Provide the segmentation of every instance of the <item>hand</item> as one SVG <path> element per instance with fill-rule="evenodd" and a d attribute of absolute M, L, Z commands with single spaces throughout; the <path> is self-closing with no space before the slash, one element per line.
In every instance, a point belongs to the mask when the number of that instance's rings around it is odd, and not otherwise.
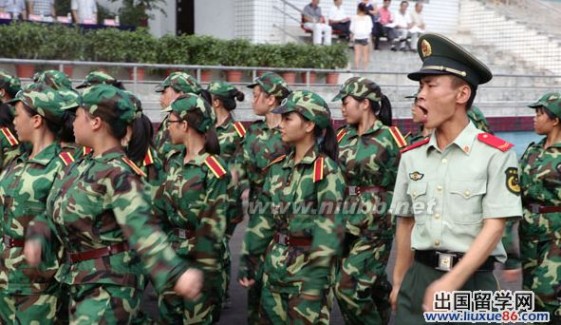
<path fill-rule="evenodd" d="M 192 268 L 185 271 L 179 278 L 177 282 L 174 287 L 174 291 L 179 295 L 189 300 L 195 300 L 199 298 L 203 285 L 204 276 L 201 270 Z"/>
<path fill-rule="evenodd" d="M 249 279 L 246 277 L 239 279 L 239 281 L 240 285 L 246 288 L 248 288 L 254 285 L 255 284 L 255 280 L 253 279 Z"/>
<path fill-rule="evenodd" d="M 249 189 L 250 188 L 246 189 L 242 192 L 241 196 L 241 200 L 243 201 L 247 201 L 249 198 Z"/>
<path fill-rule="evenodd" d="M 429 285 L 426 290 L 425 293 L 422 308 L 423 306 L 423 311 L 428 312 L 433 311 L 434 307 L 434 297 L 436 293 L 441 291 L 448 292 L 453 291 L 457 289 L 450 284 L 444 279 L 440 278 Z"/>
<path fill-rule="evenodd" d="M 522 270 L 521 268 L 518 268 L 514 269 L 506 269 L 502 271 L 502 278 L 503 278 L 505 282 L 511 283 L 515 282 L 519 280 L 522 274 Z"/>
<path fill-rule="evenodd" d="M 41 263 L 41 259 L 42 247 L 40 241 L 36 240 L 28 240 L 25 242 L 24 251 L 24 255 L 27 262 L 30 266 L 36 266 L 40 264 Z"/>
<path fill-rule="evenodd" d="M 390 297 L 389 297 L 391 305 L 392 311 L 394 311 L 395 313 L 397 306 L 397 299 L 400 288 L 400 286 L 394 285 L 390 294 Z"/>

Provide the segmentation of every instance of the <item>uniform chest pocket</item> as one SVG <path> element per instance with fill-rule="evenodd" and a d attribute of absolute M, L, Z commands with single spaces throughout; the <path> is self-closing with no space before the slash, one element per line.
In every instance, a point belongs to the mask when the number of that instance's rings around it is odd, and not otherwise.
<path fill-rule="evenodd" d="M 401 210 L 406 211 L 407 208 L 415 215 L 415 223 L 422 224 L 426 221 L 428 213 L 428 199 L 427 192 L 428 184 L 425 182 L 414 182 L 409 184 L 407 192 L 411 200 L 411 207 L 397 207 Z"/>
<path fill-rule="evenodd" d="M 485 180 L 471 180 L 469 181 L 451 181 L 449 184 L 449 189 L 448 214 L 454 223 L 463 224 L 470 224 L 482 222 L 482 201 L 487 189 L 487 185 Z"/>

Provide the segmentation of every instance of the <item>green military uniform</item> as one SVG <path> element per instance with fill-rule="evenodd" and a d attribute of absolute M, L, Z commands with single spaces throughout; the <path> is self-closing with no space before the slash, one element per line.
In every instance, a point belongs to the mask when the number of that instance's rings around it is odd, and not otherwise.
<path fill-rule="evenodd" d="M 561 253 L 559 249 L 561 245 L 561 172 L 561 143 L 557 143 L 545 148 L 547 137 L 536 143 L 531 143 L 521 158 L 520 163 L 521 172 L 520 183 L 524 205 L 524 215 L 519 227 L 520 241 L 520 248 L 523 276 L 523 289 L 535 292 L 535 309 L 549 312 L 553 323 L 561 323 L 561 302 L 559 301 L 561 276 Z M 529 107 L 547 109 L 557 118 L 561 119 L 561 93 L 556 92 L 546 94 Z"/>
<path fill-rule="evenodd" d="M 72 84 L 70 80 L 67 75 L 63 72 L 56 70 L 45 70 L 47 71 L 37 72 L 33 77 L 34 83 L 43 83 L 56 90 L 72 90 Z"/>
<path fill-rule="evenodd" d="M 392 197 L 400 156 L 399 149 L 407 144 L 397 127 L 386 127 L 379 119 L 362 134 L 358 134 L 357 125 L 346 125 L 337 132 L 339 147 L 339 163 L 346 181 L 345 202 L 347 207 L 345 224 L 346 238 L 341 265 L 337 273 L 335 291 L 342 314 L 347 324 L 385 324 L 389 321 L 390 313 L 389 295 L 391 291 L 391 285 L 387 279 L 386 269 L 392 245 L 394 232 L 388 210 Z M 379 86 L 365 78 L 354 77 L 346 81 L 339 93 L 332 101 L 341 100 L 348 96 L 375 101 L 380 101 L 382 95 Z"/>
<path fill-rule="evenodd" d="M 122 84 L 114 77 L 103 71 L 92 71 L 86 75 L 85 80 L 75 88 L 79 89 L 83 89 L 102 84 L 111 85 L 115 86 L 119 88 L 123 88 Z"/>
<path fill-rule="evenodd" d="M 403 278 L 397 300 L 396 324 L 424 324 L 422 304 L 427 287 L 454 267 L 461 255 L 467 252 L 483 227 L 484 219 L 516 217 L 521 216 L 520 188 L 518 184 L 518 169 L 515 154 L 510 143 L 482 132 L 470 122 L 446 148 L 440 150 L 437 144 L 435 131 L 427 138 L 409 147 L 402 152 L 391 209 L 393 215 L 405 218 L 415 217 L 410 240 L 411 249 L 415 251 L 415 260 Z M 464 80 L 473 87 L 489 81 L 493 76 L 486 66 L 450 40 L 438 34 L 425 34 L 419 39 L 418 50 L 424 64 L 420 71 L 409 74 L 410 79 L 418 81 L 426 76 L 443 74 L 456 76 Z M 471 291 L 481 290 L 492 291 L 499 289 L 492 272 L 495 260 L 503 263 L 506 259 L 505 251 L 500 241 L 483 264 L 469 279 L 460 290 Z"/>
<path fill-rule="evenodd" d="M 278 158 L 269 170 L 263 189 L 264 194 L 271 203 L 271 213 L 266 224 L 262 224 L 262 232 L 269 234 L 268 238 L 263 238 L 261 246 L 268 245 L 263 268 L 263 284 L 261 300 L 261 322 L 269 324 L 328 324 L 332 303 L 332 280 L 336 258 L 340 248 L 342 221 L 337 209 L 342 202 L 342 195 L 344 184 L 343 176 L 335 161 L 320 151 L 319 145 L 313 145 L 299 162 L 295 163 L 294 150 L 286 156 Z M 328 106 L 320 96 L 308 91 L 296 91 L 289 95 L 285 103 L 272 112 L 280 114 L 296 111 L 314 123 L 317 128 L 324 129 L 330 124 L 330 114 Z M 303 295 L 314 298 L 309 301 Z M 254 252 L 259 256 L 262 252 Z"/>
<path fill-rule="evenodd" d="M 157 195 L 156 206 L 163 224 L 163 228 L 178 255 L 184 259 L 190 261 L 205 271 L 205 282 L 201 297 L 195 301 L 186 301 L 171 292 L 166 292 L 159 298 L 160 315 L 164 323 L 171 324 L 185 323 L 190 324 L 194 323 L 211 324 L 218 321 L 221 309 L 221 302 L 223 295 L 221 274 L 222 270 L 223 243 L 226 225 L 227 188 L 230 181 L 230 175 L 226 170 L 227 164 L 219 157 L 202 152 L 189 162 L 184 162 L 186 147 L 171 156 L 167 164 L 166 178 Z M 195 126 L 200 133 L 206 133 L 215 122 L 210 112 L 211 109 L 204 99 L 194 94 L 188 94 L 174 101 L 166 111 L 176 113 L 183 120 L 190 111 L 201 110 L 204 117 L 199 125 Z"/>
<path fill-rule="evenodd" d="M 5 323 L 31 323 L 54 324 L 55 314 L 59 293 L 59 285 L 53 277 L 58 268 L 61 251 L 56 248 L 57 244 L 53 243 L 54 248 L 38 267 L 31 267 L 26 263 L 23 253 L 23 247 L 26 229 L 35 216 L 44 213 L 46 201 L 56 175 L 64 165 L 60 146 L 54 141 L 32 158 L 27 152 L 14 159 L 0 175 L 0 196 L 2 223 L 2 242 L 0 246 L 2 253 L 0 267 L 0 319 Z M 20 101 L 45 118 L 60 124 L 63 112 L 60 108 L 63 99 L 50 87 L 32 87 L 18 93 L 14 101 Z"/>
<path fill-rule="evenodd" d="M 176 91 L 185 93 L 201 94 L 202 88 L 195 78 L 184 72 L 172 72 L 161 84 L 156 87 L 156 92 L 163 92 L 167 87 L 171 87 Z M 168 119 L 170 114 L 166 114 L 158 127 L 155 135 L 154 136 L 154 145 L 161 160 L 165 162 L 175 151 L 182 151 L 182 145 L 171 145 L 170 138 L 168 127 L 169 127 Z"/>
<path fill-rule="evenodd" d="M 248 324 L 255 324 L 259 322 L 259 305 L 262 283 L 261 279 L 263 256 L 253 252 L 264 252 L 268 244 L 264 238 L 268 236 L 260 232 L 261 225 L 269 220 L 264 214 L 254 210 L 251 205 L 264 204 L 266 199 L 263 194 L 263 187 L 267 168 L 274 159 L 287 153 L 289 149 L 289 145 L 283 142 L 278 127 L 270 128 L 265 121 L 260 120 L 252 123 L 248 130 L 242 145 L 242 154 L 238 155 L 240 170 L 240 191 L 249 188 L 249 195 L 248 224 L 241 250 L 238 278 L 249 278 L 255 280 L 255 284 L 248 289 Z M 249 87 L 259 86 L 267 95 L 282 98 L 286 97 L 290 92 L 287 83 L 276 73 L 269 72 L 256 79 Z M 259 245 L 264 242 L 264 246 Z"/>
<path fill-rule="evenodd" d="M 478 107 L 474 105 L 472 105 L 472 107 L 468 110 L 467 111 L 467 115 L 470 120 L 478 129 L 484 132 L 490 133 L 492 134 L 489 124 L 484 115 Z"/>
<path fill-rule="evenodd" d="M 0 167 L 2 168 L 6 167 L 9 163 L 23 151 L 20 144 L 12 124 L 14 108 L 9 103 L 0 103 L 0 110 L 6 110 L 10 113 L 6 114 L 10 117 L 10 121 L 0 121 Z M 0 89 L 3 89 L 13 96 L 15 96 L 21 89 L 21 82 L 18 78 L 9 74 L 4 71 L 0 70 Z"/>
<path fill-rule="evenodd" d="M 70 308 L 70 323 L 130 323 L 137 311 L 144 282 L 144 273 L 149 274 L 157 290 L 162 291 L 171 288 L 186 268 L 186 263 L 178 258 L 158 227 L 152 225 L 150 198 L 139 176 L 142 172 L 127 158 L 120 146 L 96 155 L 87 155 L 78 160 L 57 177 L 47 201 L 47 212 L 31 224 L 27 239 L 41 240 L 44 253 L 56 237 L 60 238 L 66 252 L 66 258 L 55 276 L 59 282 L 70 286 L 71 303 Z M 117 127 L 124 127 L 134 119 L 134 107 L 127 95 L 113 86 L 99 85 L 85 90 L 82 107 L 92 114 L 99 110 L 119 110 L 118 119 L 111 122 Z M 51 232 L 51 223 L 55 231 Z"/>

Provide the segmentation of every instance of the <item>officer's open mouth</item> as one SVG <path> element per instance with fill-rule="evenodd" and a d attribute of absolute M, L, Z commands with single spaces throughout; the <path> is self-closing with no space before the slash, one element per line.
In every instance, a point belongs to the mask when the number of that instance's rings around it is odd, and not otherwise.
<path fill-rule="evenodd" d="M 428 111 L 424 108 L 420 106 L 419 107 L 423 113 L 423 115 L 427 115 L 428 113 Z"/>

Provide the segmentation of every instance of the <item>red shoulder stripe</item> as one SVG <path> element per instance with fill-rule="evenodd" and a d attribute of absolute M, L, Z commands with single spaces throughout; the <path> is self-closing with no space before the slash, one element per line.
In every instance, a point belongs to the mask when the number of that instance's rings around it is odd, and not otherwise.
<path fill-rule="evenodd" d="M 426 144 L 430 141 L 430 137 L 427 137 L 414 143 L 400 150 L 400 151 L 402 154 L 406 152 L 419 147 Z"/>
<path fill-rule="evenodd" d="M 12 147 L 20 143 L 19 142 L 16 136 L 14 136 L 12 132 L 7 127 L 3 127 L 2 129 L 1 127 L 1 131 L 6 138 Z"/>
<path fill-rule="evenodd" d="M 66 167 L 67 166 L 74 162 L 74 157 L 68 152 L 61 152 L 59 155 L 59 156 L 64 163 Z"/>
<path fill-rule="evenodd" d="M 234 127 L 239 136 L 243 138 L 244 137 L 246 133 L 246 129 L 245 128 L 241 122 L 234 122 Z"/>
<path fill-rule="evenodd" d="M 491 134 L 487 133 L 480 133 L 477 137 L 478 140 L 486 144 L 499 150 L 504 152 L 508 150 L 514 146 L 513 144 L 506 141 Z"/>
<path fill-rule="evenodd" d="M 320 157 L 317 158 L 314 163 L 314 168 L 313 172 L 314 176 L 314 183 L 319 181 L 323 179 L 324 177 L 324 158 L 320 156 Z"/>
<path fill-rule="evenodd" d="M 347 132 L 346 129 L 342 128 L 344 129 L 342 129 L 338 132 L 336 138 L 337 136 L 337 142 L 340 143 L 342 139 L 343 139 Z"/>
<path fill-rule="evenodd" d="M 127 157 L 122 157 L 122 159 L 126 164 L 130 166 L 135 173 L 142 177 L 147 177 L 147 175 L 132 161 Z"/>
<path fill-rule="evenodd" d="M 391 126 L 389 129 L 394 139 L 400 148 L 407 146 L 407 142 L 399 130 L 396 126 Z"/>
<path fill-rule="evenodd" d="M 218 161 L 214 156 L 210 155 L 205 159 L 205 163 L 217 178 L 221 178 L 222 177 L 226 174 L 226 170 L 224 168 Z"/>
<path fill-rule="evenodd" d="M 150 148 L 148 149 L 143 161 L 143 165 L 146 166 L 152 165 L 154 162 L 154 161 Z"/>
<path fill-rule="evenodd" d="M 86 155 L 92 152 L 93 149 L 89 147 L 83 147 L 83 155 Z"/>

